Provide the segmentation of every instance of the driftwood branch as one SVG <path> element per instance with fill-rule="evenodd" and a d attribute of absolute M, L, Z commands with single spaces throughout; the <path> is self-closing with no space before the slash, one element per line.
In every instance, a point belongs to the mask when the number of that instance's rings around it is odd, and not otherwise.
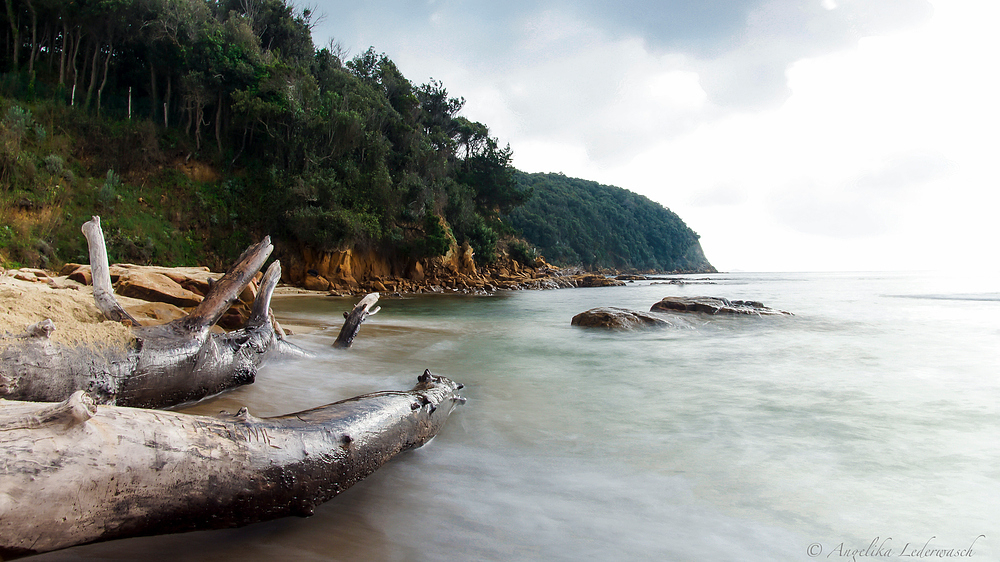
<path fill-rule="evenodd" d="M 280 276 L 280 266 L 277 261 L 269 268 L 253 305 L 251 318 L 243 328 L 224 334 L 212 334 L 209 329 L 225 312 L 258 271 L 273 249 L 268 238 L 248 248 L 222 278 L 214 284 L 202 302 L 187 316 L 160 326 L 140 326 L 121 309 L 111 290 L 106 253 L 99 218 L 95 217 L 83 227 L 90 248 L 95 300 L 102 311 L 109 319 L 131 322 L 134 341 L 125 347 L 77 347 L 58 344 L 45 337 L 52 327 L 37 325 L 32 337 L 0 342 L 0 398 L 35 401 L 63 401 L 78 389 L 86 390 L 100 404 L 160 408 L 200 399 L 254 381 L 258 364 L 269 351 L 299 350 L 275 333 L 273 322 L 268 321 L 270 300 Z"/>
<path fill-rule="evenodd" d="M 351 346 L 360 329 L 361 324 L 370 316 L 376 314 L 380 309 L 380 307 L 371 308 L 379 300 L 379 293 L 370 293 L 363 298 L 350 312 L 344 312 L 345 322 L 338 337 L 333 344 L 334 347 L 343 348 L 347 348 Z"/>
<path fill-rule="evenodd" d="M 214 283 L 202 301 L 188 316 L 181 320 L 187 329 L 192 331 L 208 328 L 215 324 L 228 309 L 261 268 L 273 249 L 269 237 L 265 236 L 264 240 L 246 249 L 220 280 Z M 270 291 L 268 291 L 267 302 L 270 302 Z"/>
<path fill-rule="evenodd" d="M 94 215 L 91 220 L 83 224 L 81 229 L 88 243 L 88 249 L 90 260 L 93 290 L 93 294 L 97 308 L 110 320 L 136 326 L 141 325 L 122 308 L 115 298 L 111 281 L 109 264 L 104 236 L 100 224 L 100 217 Z"/>
<path fill-rule="evenodd" d="M 456 394 L 461 385 L 425 371 L 414 388 L 405 392 L 379 392 L 280 417 L 257 419 L 242 408 L 237 414 L 212 417 L 94 405 L 80 392 L 58 405 L 0 400 L 0 560 L 89 543 L 128 537 L 240 526 L 289 515 L 310 516 L 315 508 L 361 480 L 397 454 L 428 442 L 442 427 L 455 405 L 465 400 Z"/>

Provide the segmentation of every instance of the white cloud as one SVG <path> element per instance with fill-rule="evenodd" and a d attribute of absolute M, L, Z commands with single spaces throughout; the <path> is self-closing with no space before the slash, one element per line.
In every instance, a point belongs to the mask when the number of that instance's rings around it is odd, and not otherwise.
<path fill-rule="evenodd" d="M 516 166 L 527 171 L 558 172 L 636 190 L 671 208 L 701 235 L 707 257 L 721 269 L 768 270 L 917 268 L 940 264 L 997 262 L 996 252 L 984 250 L 1000 239 L 995 217 L 1000 181 L 995 162 L 999 147 L 1000 113 L 994 77 L 1000 45 L 993 28 L 1000 17 L 1000 3 L 971 0 L 936 1 L 929 21 L 920 1 L 822 0 L 809 3 L 787 0 L 742 3 L 750 15 L 738 35 L 728 34 L 733 22 L 715 28 L 715 44 L 700 43 L 694 48 L 647 34 L 624 19 L 606 22 L 552 1 L 496 24 L 475 20 L 446 3 L 435 4 L 434 33 L 424 33 L 418 24 L 395 28 L 376 49 L 386 50 L 407 76 L 418 83 L 435 76 L 453 93 L 467 98 L 465 116 L 488 124 L 495 135 L 513 146 Z M 615 15 L 595 3 L 589 10 Z"/>
<path fill-rule="evenodd" d="M 968 2 L 940 8 L 932 21 L 918 28 L 863 40 L 855 49 L 796 62 L 787 72 L 791 97 L 779 108 L 725 115 L 705 122 L 694 131 L 649 147 L 627 166 L 601 169 L 594 179 L 631 188 L 668 205 L 701 234 L 708 258 L 721 269 L 884 269 L 1000 265 L 992 247 L 1000 238 L 1000 231 L 991 215 L 997 207 L 1000 178 L 994 163 L 1000 144 L 995 133 L 1000 125 L 990 71 L 1000 44 L 981 28 L 989 18 L 976 3 Z M 734 192 L 743 195 L 734 206 L 705 204 L 713 198 L 731 199 Z"/>

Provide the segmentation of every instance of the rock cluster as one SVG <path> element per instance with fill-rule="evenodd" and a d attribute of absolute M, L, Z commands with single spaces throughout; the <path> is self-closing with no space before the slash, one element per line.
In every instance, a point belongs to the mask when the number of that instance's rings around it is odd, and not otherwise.
<path fill-rule="evenodd" d="M 576 326 L 615 329 L 630 329 L 651 327 L 690 326 L 676 313 L 702 313 L 712 315 L 791 315 L 791 313 L 765 307 L 762 303 L 755 301 L 730 300 L 718 297 L 667 297 L 651 306 L 650 313 L 612 307 L 603 307 L 595 308 L 579 314 L 572 318 L 571 324 Z"/>
<path fill-rule="evenodd" d="M 696 312 L 714 315 L 722 314 L 739 315 L 791 315 L 791 313 L 766 307 L 760 302 L 756 301 L 730 300 L 719 297 L 698 296 L 700 297 L 666 297 L 652 306 L 651 311 L 672 312 Z"/>

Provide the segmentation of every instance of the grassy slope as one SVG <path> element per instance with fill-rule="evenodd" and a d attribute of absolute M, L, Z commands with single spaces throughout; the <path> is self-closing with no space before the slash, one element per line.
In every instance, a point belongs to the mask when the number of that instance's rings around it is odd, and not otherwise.
<path fill-rule="evenodd" d="M 174 132 L 160 130 L 147 121 L 113 122 L 91 117 L 67 107 L 49 103 L 30 105 L 0 98 L 0 265 L 7 267 L 28 266 L 57 268 L 66 262 L 87 262 L 86 245 L 79 226 L 94 214 L 101 215 L 112 261 L 177 265 L 206 264 L 217 268 L 230 261 L 250 242 L 251 235 L 240 225 L 238 213 L 241 178 L 219 178 L 184 161 L 190 149 Z"/>

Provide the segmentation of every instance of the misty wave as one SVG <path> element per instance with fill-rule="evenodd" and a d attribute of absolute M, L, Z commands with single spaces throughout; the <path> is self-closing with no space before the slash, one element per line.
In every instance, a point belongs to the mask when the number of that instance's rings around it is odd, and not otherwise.
<path fill-rule="evenodd" d="M 1000 301 L 1000 293 L 985 293 L 977 294 L 973 293 L 971 294 L 925 294 L 903 295 L 884 295 L 893 298 L 904 298 L 915 299 L 938 300 L 973 301 Z"/>

